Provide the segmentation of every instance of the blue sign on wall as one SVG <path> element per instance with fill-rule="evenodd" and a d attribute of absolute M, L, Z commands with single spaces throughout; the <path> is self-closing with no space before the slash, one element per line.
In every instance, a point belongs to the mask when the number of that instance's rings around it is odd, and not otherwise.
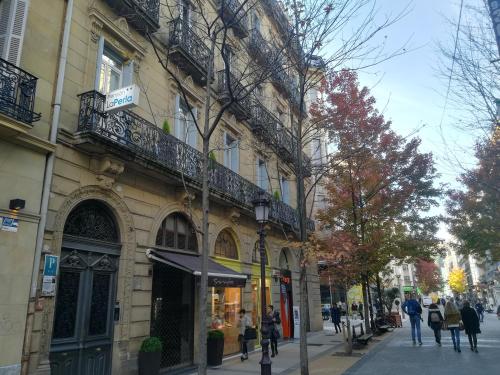
<path fill-rule="evenodd" d="M 44 271 L 43 274 L 45 276 L 50 276 L 54 277 L 57 276 L 58 262 L 58 256 L 50 255 L 45 255 Z"/>

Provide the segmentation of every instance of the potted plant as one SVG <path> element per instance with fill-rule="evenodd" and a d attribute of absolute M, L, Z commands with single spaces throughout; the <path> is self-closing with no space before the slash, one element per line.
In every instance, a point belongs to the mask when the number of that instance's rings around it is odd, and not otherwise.
<path fill-rule="evenodd" d="M 155 375 L 159 374 L 160 366 L 161 362 L 162 344 L 159 338 L 155 337 L 149 337 L 143 341 L 139 351 L 138 363 L 139 371 L 139 375 Z"/>
<path fill-rule="evenodd" d="M 280 201 L 281 199 L 280 192 L 277 190 L 275 190 L 273 196 L 276 201 Z"/>
<path fill-rule="evenodd" d="M 168 134 L 170 134 L 171 133 L 170 126 L 168 122 L 169 121 L 165 119 L 163 123 L 163 131 Z"/>
<path fill-rule="evenodd" d="M 207 364 L 213 367 L 217 366 L 221 366 L 222 362 L 223 355 L 224 349 L 224 333 L 220 330 L 212 330 L 208 332 L 207 343 Z"/>
<path fill-rule="evenodd" d="M 209 152 L 209 169 L 215 169 L 216 163 L 216 156 L 213 150 Z"/>

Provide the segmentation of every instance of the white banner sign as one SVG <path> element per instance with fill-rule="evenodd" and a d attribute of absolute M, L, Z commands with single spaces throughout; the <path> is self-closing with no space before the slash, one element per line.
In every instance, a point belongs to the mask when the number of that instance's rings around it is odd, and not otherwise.
<path fill-rule="evenodd" d="M 139 99 L 140 91 L 138 86 L 134 84 L 130 86 L 124 87 L 117 90 L 111 92 L 107 95 L 105 105 L 104 112 L 111 112 L 119 110 L 122 110 L 139 105 Z"/>

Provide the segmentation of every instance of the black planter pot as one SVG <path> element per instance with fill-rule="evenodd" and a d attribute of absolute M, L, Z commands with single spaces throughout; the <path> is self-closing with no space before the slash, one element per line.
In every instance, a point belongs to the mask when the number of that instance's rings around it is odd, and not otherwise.
<path fill-rule="evenodd" d="M 161 359 L 161 352 L 139 352 L 138 363 L 139 375 L 157 375 L 159 374 Z"/>
<path fill-rule="evenodd" d="M 213 367 L 222 365 L 222 361 L 224 349 L 224 338 L 207 338 L 207 364 Z"/>

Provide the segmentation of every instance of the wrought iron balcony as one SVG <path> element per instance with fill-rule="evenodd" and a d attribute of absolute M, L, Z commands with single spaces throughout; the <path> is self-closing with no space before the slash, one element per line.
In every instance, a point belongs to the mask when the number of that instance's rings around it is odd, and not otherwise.
<path fill-rule="evenodd" d="M 149 33 L 153 33 L 159 29 L 159 22 L 160 0 L 105 0 L 108 4 L 111 7 L 121 16 L 127 19 L 128 22 L 133 25 L 136 30 L 144 34 Z"/>
<path fill-rule="evenodd" d="M 34 112 L 34 107 L 37 79 L 38 78 L 32 75 L 12 64 L 0 58 L 0 113 L 27 124 L 31 124 L 41 119 L 41 114 Z"/>
<path fill-rule="evenodd" d="M 165 41 L 164 41 L 168 49 L 170 59 L 188 74 L 192 76 L 194 81 L 203 85 L 207 83 L 207 73 L 210 62 L 210 50 L 203 41 L 196 33 L 188 23 L 180 18 L 176 18 L 168 23 L 168 35 Z"/>
<path fill-rule="evenodd" d="M 149 168 L 160 169 L 175 178 L 183 177 L 192 187 L 201 188 L 202 154 L 195 149 L 130 111 L 120 111 L 108 114 L 104 112 L 105 96 L 95 91 L 89 91 L 81 95 L 77 134 L 80 148 L 89 143 L 98 143 L 102 152 L 111 152 L 123 157 L 141 162 Z M 212 160 L 209 167 L 209 184 L 212 196 L 246 210 L 249 214 L 253 214 L 253 208 L 252 201 L 262 190 L 257 186 L 231 170 Z M 272 199 L 271 195 L 266 193 L 271 202 L 270 217 L 273 222 L 282 224 L 295 231 L 299 229 L 298 215 L 296 210 L 282 202 Z M 314 230 L 314 222 L 308 220 L 308 230 Z M 102 144 L 106 146 L 104 150 Z"/>
<path fill-rule="evenodd" d="M 237 0 L 217 0 L 217 5 L 221 16 L 227 24 L 228 26 L 232 28 L 234 32 L 238 37 L 243 38 L 247 37 L 249 33 L 248 30 L 248 18 L 246 14 L 246 10 L 242 8 L 242 4 Z"/>
<path fill-rule="evenodd" d="M 250 36 L 250 40 L 248 46 L 249 51 L 250 55 L 256 59 L 256 61 L 265 66 L 268 62 L 271 51 L 269 44 L 262 35 L 257 29 L 253 29 Z"/>
<path fill-rule="evenodd" d="M 217 74 L 218 99 L 224 104 L 230 100 L 231 96 L 229 89 L 231 87 L 232 96 L 235 100 L 228 109 L 228 111 L 234 114 L 238 121 L 250 119 L 252 102 L 250 95 L 239 79 L 231 73 L 230 74 L 229 83 L 226 77 L 225 70 L 220 70 Z"/>
<path fill-rule="evenodd" d="M 289 29 L 289 22 L 288 18 L 283 9 L 280 3 L 276 0 L 262 0 L 262 4 L 268 13 L 275 21 L 281 34 L 285 34 Z"/>

